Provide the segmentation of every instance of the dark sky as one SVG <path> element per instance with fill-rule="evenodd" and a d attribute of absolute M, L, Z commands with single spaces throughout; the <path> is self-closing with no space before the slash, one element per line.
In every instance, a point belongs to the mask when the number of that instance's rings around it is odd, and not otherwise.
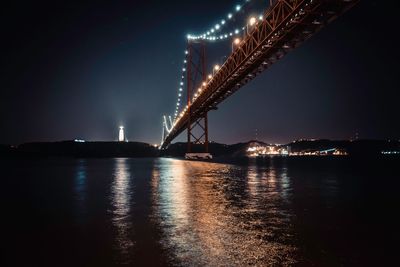
<path fill-rule="evenodd" d="M 91 140 L 116 140 L 118 127 L 121 123 L 126 127 L 128 139 L 159 144 L 161 136 L 161 115 L 174 112 L 186 33 L 206 30 L 227 14 L 237 2 L 228 0 L 184 1 L 97 1 L 88 2 L 78 1 L 14 1 L 1 7 L 1 52 L 0 143 L 16 144 L 31 141 L 50 141 L 80 138 Z M 399 50 L 393 38 L 399 29 L 396 5 L 385 1 L 362 0 L 358 5 L 239 91 L 221 105 L 219 110 L 210 113 L 210 139 L 220 142 L 231 143 L 253 139 L 258 128 L 258 138 L 270 142 L 285 142 L 300 138 L 317 138 L 350 139 L 357 131 L 361 138 L 399 138 L 399 100 L 397 94 L 399 75 Z M 229 44 L 209 45 L 207 49 L 220 58 L 229 53 Z M 219 61 L 217 57 L 207 59 L 211 63 Z"/>

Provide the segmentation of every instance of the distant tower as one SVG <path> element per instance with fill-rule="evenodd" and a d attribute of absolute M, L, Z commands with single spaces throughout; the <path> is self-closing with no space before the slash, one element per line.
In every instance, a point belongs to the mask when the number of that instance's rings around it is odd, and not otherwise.
<path fill-rule="evenodd" d="M 121 126 L 119 128 L 119 142 L 124 142 L 125 140 L 124 128 L 125 127 Z"/>

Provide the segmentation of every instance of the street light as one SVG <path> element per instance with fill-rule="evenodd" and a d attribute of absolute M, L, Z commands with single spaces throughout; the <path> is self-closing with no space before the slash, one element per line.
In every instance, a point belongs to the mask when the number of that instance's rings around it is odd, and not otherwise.
<path fill-rule="evenodd" d="M 240 38 L 235 38 L 233 42 L 232 43 L 232 54 L 234 52 L 235 48 L 235 46 L 239 46 L 240 42 L 241 42 Z"/>
<path fill-rule="evenodd" d="M 251 17 L 249 20 L 249 25 L 252 26 L 257 22 L 257 19 L 255 17 Z"/>
<path fill-rule="evenodd" d="M 247 31 L 246 29 L 248 35 L 249 32 L 249 26 L 252 27 L 256 24 L 257 20 L 256 17 L 251 17 L 249 20 L 247 26 L 246 24 Z"/>
<path fill-rule="evenodd" d="M 219 70 L 220 68 L 221 67 L 217 64 L 218 65 L 215 65 L 213 70 L 213 74 Z"/>

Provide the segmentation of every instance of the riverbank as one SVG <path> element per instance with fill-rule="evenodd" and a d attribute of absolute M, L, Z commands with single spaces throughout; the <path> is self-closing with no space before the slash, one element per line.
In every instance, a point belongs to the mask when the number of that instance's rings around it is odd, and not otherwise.
<path fill-rule="evenodd" d="M 75 140 L 71 141 L 27 143 L 15 146 L 7 145 L 0 145 L 0 157 L 4 158 L 19 157 L 59 157 L 82 158 L 110 158 L 123 157 L 127 158 L 150 157 L 183 157 L 187 151 L 187 144 L 182 142 L 171 144 L 166 150 L 160 150 L 155 146 L 147 143 L 139 142 L 86 142 L 82 140 Z M 290 155 L 306 156 L 325 155 L 329 155 L 328 151 L 342 151 L 344 155 L 361 157 L 368 156 L 400 156 L 400 143 L 396 140 L 358 140 L 354 141 L 316 140 L 298 140 L 288 144 L 280 145 L 266 143 L 258 141 L 252 141 L 230 145 L 212 142 L 209 145 L 209 151 L 214 157 L 237 158 L 248 157 L 250 149 L 254 148 L 268 153 L 262 156 L 268 156 L 269 149 L 276 151 L 284 150 Z M 192 152 L 204 152 L 204 146 L 200 145 L 192 145 Z"/>

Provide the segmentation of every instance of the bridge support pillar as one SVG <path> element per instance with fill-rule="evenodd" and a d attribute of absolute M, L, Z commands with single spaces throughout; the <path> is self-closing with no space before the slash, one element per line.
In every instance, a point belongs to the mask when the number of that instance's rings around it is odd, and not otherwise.
<path fill-rule="evenodd" d="M 187 126 L 187 158 L 195 154 L 195 158 L 199 157 L 202 158 L 211 158 L 209 151 L 208 124 L 208 116 L 207 111 L 200 116 L 193 116 L 191 109 L 191 104 L 193 97 L 196 97 L 196 92 L 207 79 L 206 68 L 206 55 L 205 42 L 203 41 L 189 40 L 187 50 L 188 54 L 187 61 L 187 97 L 188 117 L 189 115 Z"/>
<path fill-rule="evenodd" d="M 192 145 L 201 145 L 204 147 L 202 152 L 207 153 L 209 152 L 208 126 L 208 117 L 207 113 L 203 116 L 205 117 L 200 118 L 195 121 L 190 123 L 191 124 L 188 123 L 187 133 L 188 139 L 188 147 L 187 152 L 190 153 L 192 152 Z M 196 152 L 200 152 L 197 147 Z"/>

